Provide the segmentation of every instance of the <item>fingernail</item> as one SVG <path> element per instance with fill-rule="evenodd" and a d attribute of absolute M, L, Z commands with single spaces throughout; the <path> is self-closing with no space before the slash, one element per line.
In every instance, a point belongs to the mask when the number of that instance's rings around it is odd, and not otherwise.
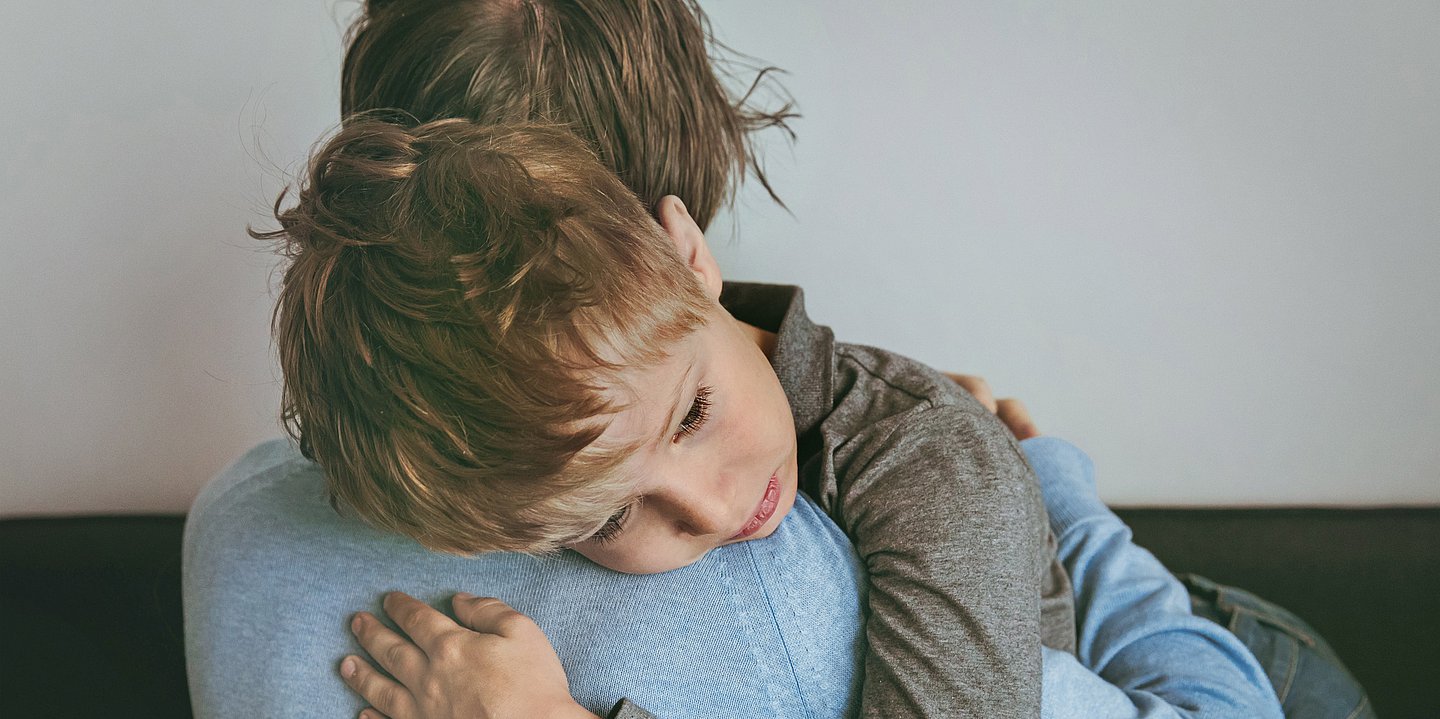
<path fill-rule="evenodd" d="M 473 599 L 475 595 L 463 591 L 459 591 L 454 594 L 454 599 L 464 600 L 468 600 Z"/>
<path fill-rule="evenodd" d="M 354 659 L 348 656 L 342 663 L 341 668 L 341 673 L 343 677 L 350 678 L 354 676 L 357 670 L 357 665 Z"/>
<path fill-rule="evenodd" d="M 356 614 L 353 618 L 350 626 L 352 633 L 358 633 L 360 632 L 363 621 L 362 615 Z"/>

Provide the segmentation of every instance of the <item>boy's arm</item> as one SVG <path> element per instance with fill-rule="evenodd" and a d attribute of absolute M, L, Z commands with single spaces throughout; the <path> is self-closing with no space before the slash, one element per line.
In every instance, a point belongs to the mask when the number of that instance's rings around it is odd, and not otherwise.
<path fill-rule="evenodd" d="M 1045 518 L 1039 491 L 1018 447 L 995 418 L 979 407 L 945 405 L 919 408 L 880 422 L 853 439 L 835 474 L 834 486 L 809 488 L 814 496 L 834 497 L 826 508 L 851 538 L 869 573 L 867 641 L 860 709 L 863 717 L 1037 717 L 1041 709 L 1040 577 L 1045 566 Z"/>
<path fill-rule="evenodd" d="M 1100 501 L 1095 489 L 1093 464 L 1081 450 L 1055 437 L 1038 437 L 1020 442 L 1040 481 L 1053 530 L 1059 538 L 1059 554 L 1074 586 L 1079 624 L 1077 657 L 1047 650 L 1044 657 L 1044 717 L 1098 717 L 1102 719 L 1178 717 L 1281 717 L 1281 709 L 1264 670 L 1241 642 L 1218 624 L 1191 615 L 1188 592 L 1156 558 L 1132 542 L 1129 528 Z"/>

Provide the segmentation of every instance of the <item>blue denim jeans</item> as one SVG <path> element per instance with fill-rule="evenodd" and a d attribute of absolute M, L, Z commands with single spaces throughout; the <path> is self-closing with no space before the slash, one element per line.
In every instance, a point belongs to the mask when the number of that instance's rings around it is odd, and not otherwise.
<path fill-rule="evenodd" d="M 1220 623 L 1237 636 L 1254 654 L 1266 671 L 1280 700 L 1286 717 L 1293 719 L 1372 719 L 1376 716 L 1365 692 L 1325 640 L 1311 626 L 1289 611 L 1242 589 L 1218 584 L 1197 574 L 1177 575 L 1190 592 L 1193 614 Z"/>

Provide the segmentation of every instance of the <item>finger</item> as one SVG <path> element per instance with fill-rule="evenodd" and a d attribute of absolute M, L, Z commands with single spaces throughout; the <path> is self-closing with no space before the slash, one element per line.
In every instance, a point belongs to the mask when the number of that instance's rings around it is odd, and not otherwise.
<path fill-rule="evenodd" d="M 1017 439 L 1021 440 L 1041 435 L 1040 431 L 1031 418 L 1028 410 L 1019 399 L 1007 398 L 998 401 L 997 415 Z"/>
<path fill-rule="evenodd" d="M 992 391 L 987 382 L 980 376 L 946 373 L 947 377 L 961 386 L 992 413 L 997 413 L 997 404 Z"/>
<path fill-rule="evenodd" d="M 408 639 L 387 627 L 377 617 L 361 611 L 352 619 L 351 629 L 361 645 L 376 662 L 398 680 L 408 686 L 417 686 L 429 662 L 424 652 Z"/>
<path fill-rule="evenodd" d="M 341 663 L 340 670 L 343 681 L 373 707 L 362 712 L 359 716 L 368 718 L 372 716 L 378 719 L 409 719 L 417 714 L 413 697 L 405 687 L 392 679 L 385 676 L 363 659 L 352 655 L 344 658 Z"/>
<path fill-rule="evenodd" d="M 475 631 L 509 637 L 538 628 L 532 620 L 497 598 L 491 597 L 478 597 L 464 593 L 457 593 L 452 600 L 452 607 L 458 619 L 466 626 Z"/>
<path fill-rule="evenodd" d="M 389 592 L 382 601 L 386 612 L 410 638 L 416 646 L 427 655 L 431 654 L 441 638 L 462 629 L 454 621 L 429 605 L 403 592 Z"/>

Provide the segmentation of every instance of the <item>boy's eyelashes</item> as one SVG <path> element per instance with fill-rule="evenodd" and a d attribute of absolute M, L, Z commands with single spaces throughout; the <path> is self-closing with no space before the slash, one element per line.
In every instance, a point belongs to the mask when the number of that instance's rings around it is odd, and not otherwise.
<path fill-rule="evenodd" d="M 710 415 L 713 390 L 710 385 L 701 385 L 698 390 L 690 408 L 671 441 L 678 442 L 681 438 L 695 434 L 705 423 Z M 593 541 L 602 545 L 614 540 L 623 530 L 625 521 L 631 510 L 640 501 L 638 500 L 619 510 L 607 520 L 605 524 L 585 541 Z"/>
<path fill-rule="evenodd" d="M 691 406 L 671 441 L 678 442 L 684 437 L 691 436 L 701 428 L 709 417 L 711 403 L 712 388 L 707 385 L 700 385 Z"/>
<path fill-rule="evenodd" d="M 602 545 L 611 541 L 620 533 L 623 528 L 624 521 L 637 502 L 627 505 L 612 515 L 602 527 L 589 537 L 586 541 L 593 541 Z"/>

